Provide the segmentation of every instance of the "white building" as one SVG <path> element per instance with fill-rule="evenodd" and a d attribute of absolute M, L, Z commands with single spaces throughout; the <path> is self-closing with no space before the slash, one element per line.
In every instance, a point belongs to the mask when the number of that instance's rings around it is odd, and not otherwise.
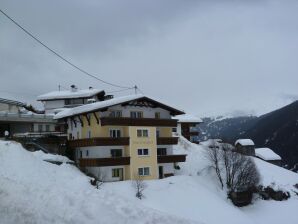
<path fill-rule="evenodd" d="M 55 91 L 51 92 L 41 95 L 37 97 L 37 100 L 42 102 L 44 105 L 45 113 L 48 114 L 55 114 L 65 109 L 66 108 L 71 108 L 79 106 L 93 102 L 100 101 L 104 100 L 104 98 L 109 96 L 105 96 L 105 92 L 103 90 L 95 89 L 91 87 L 88 89 L 79 90 L 75 85 L 72 85 L 70 89 L 71 90 Z"/>

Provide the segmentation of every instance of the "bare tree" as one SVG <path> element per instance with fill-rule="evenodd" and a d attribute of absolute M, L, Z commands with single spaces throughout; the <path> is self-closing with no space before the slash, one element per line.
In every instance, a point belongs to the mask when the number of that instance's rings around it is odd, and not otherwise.
<path fill-rule="evenodd" d="M 248 156 L 235 152 L 223 146 L 222 149 L 222 157 L 225 173 L 226 185 L 229 191 L 246 191 L 259 184 L 260 179 L 260 175 L 254 162 L 252 158 Z"/>
<path fill-rule="evenodd" d="M 209 160 L 210 164 L 210 168 L 212 168 L 215 172 L 217 176 L 220 183 L 222 190 L 224 186 L 223 181 L 223 180 L 221 172 L 221 160 L 222 158 L 220 148 L 218 143 L 214 140 L 213 139 L 211 143 L 209 146 L 208 150 L 206 154 L 206 158 Z"/>
<path fill-rule="evenodd" d="M 143 192 L 146 188 L 147 186 L 143 179 L 140 175 L 135 175 L 135 177 L 133 181 L 133 187 L 135 188 L 136 192 L 136 197 L 140 199 L 142 199 L 144 197 Z"/>

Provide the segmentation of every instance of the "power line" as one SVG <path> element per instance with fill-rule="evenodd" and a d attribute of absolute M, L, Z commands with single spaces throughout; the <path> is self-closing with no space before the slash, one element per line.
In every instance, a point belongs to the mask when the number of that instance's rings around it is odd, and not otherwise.
<path fill-rule="evenodd" d="M 0 8 L 0 12 L 12 22 L 22 30 L 28 35 L 36 41 L 41 45 L 58 57 L 65 62 L 74 68 L 78 70 L 86 75 L 104 83 L 115 87 L 125 89 L 130 88 L 132 87 L 128 87 L 115 84 L 106 81 L 97 77 L 98 76 L 93 75 L 76 65 L 71 62 L 63 56 L 58 53 L 54 50 L 49 47 L 35 36 L 28 31 L 12 18 L 8 15 L 2 10 Z"/>

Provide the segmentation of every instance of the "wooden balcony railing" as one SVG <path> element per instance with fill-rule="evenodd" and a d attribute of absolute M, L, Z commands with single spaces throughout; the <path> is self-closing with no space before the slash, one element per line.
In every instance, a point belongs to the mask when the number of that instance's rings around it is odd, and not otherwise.
<path fill-rule="evenodd" d="M 175 119 L 165 119 L 145 118 L 137 118 L 121 117 L 117 118 L 109 117 L 102 117 L 104 118 L 100 118 L 102 127 L 103 126 L 109 125 L 114 126 L 147 126 L 166 127 L 176 127 L 177 125 L 177 120 Z"/>
<path fill-rule="evenodd" d="M 112 158 L 88 158 L 80 159 L 79 162 L 79 166 L 82 167 L 98 167 L 111 166 L 128 165 L 130 164 L 130 157 L 114 157 Z"/>
<path fill-rule="evenodd" d="M 69 140 L 68 143 L 69 147 L 74 148 L 79 147 L 98 146 L 110 146 L 108 145 L 115 146 L 115 145 L 120 146 L 129 145 L 129 138 L 127 137 L 112 138 L 110 137 L 98 137 L 96 138 L 89 138 L 85 139 Z"/>
<path fill-rule="evenodd" d="M 186 160 L 186 155 L 166 155 L 162 156 L 157 156 L 158 163 L 170 163 L 181 162 L 185 162 Z"/>
<path fill-rule="evenodd" d="M 178 137 L 158 137 L 157 140 L 157 145 L 174 145 L 178 144 Z"/>

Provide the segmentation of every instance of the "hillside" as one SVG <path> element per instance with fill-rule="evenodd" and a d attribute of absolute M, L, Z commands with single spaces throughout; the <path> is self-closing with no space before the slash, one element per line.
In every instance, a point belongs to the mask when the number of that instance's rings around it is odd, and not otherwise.
<path fill-rule="evenodd" d="M 244 132 L 253 126 L 257 121 L 257 117 L 253 116 L 242 116 L 240 117 L 224 117 L 208 118 L 210 117 L 203 118 L 203 123 L 199 125 L 199 131 L 200 133 L 199 140 L 202 141 L 209 139 L 216 139 L 218 138 L 223 139 L 227 141 L 233 141 L 235 137 Z"/>
<path fill-rule="evenodd" d="M 240 224 L 279 223 L 296 224 L 298 220 L 296 209 L 298 205 L 298 197 L 293 195 L 289 200 L 283 202 L 255 200 L 253 204 L 244 208 L 236 208 L 226 197 L 226 192 L 221 190 L 214 175 L 206 168 L 208 164 L 205 158 L 205 146 L 193 144 L 181 137 L 179 143 L 174 149 L 177 154 L 183 153 L 187 154 L 187 161 L 180 164 L 181 170 L 173 177 L 160 180 L 146 181 L 147 187 L 144 192 L 145 198 L 140 200 L 135 197 L 135 192 L 131 181 L 104 183 L 99 190 L 90 185 L 88 178 L 72 165 L 64 164 L 60 166 L 44 162 L 39 154 L 26 151 L 17 143 L 0 141 L 0 209 L 1 224 L 22 223 L 135 223 L 197 223 L 214 224 L 219 223 Z M 266 185 L 274 183 L 276 188 L 280 188 L 290 191 L 294 189 L 293 185 L 298 182 L 298 175 L 292 172 L 256 159 L 256 163 L 262 175 L 262 182 Z"/>
<path fill-rule="evenodd" d="M 296 163 L 298 163 L 298 101 L 293 103 L 282 108 L 272 112 L 259 117 L 258 121 L 249 129 L 240 136 L 243 137 L 248 137 L 253 139 L 255 143 L 258 147 L 263 147 L 263 146 L 271 148 L 278 154 L 282 157 L 285 162 L 292 166 Z"/>

